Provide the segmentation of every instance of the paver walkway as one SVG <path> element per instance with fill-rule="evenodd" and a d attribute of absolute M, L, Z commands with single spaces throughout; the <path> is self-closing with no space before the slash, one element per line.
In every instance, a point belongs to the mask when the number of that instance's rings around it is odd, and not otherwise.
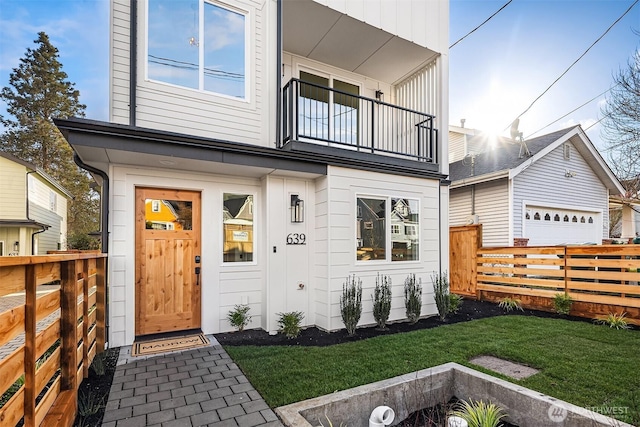
<path fill-rule="evenodd" d="M 208 336 L 212 346 L 144 358 L 131 358 L 130 347 L 122 349 L 107 404 L 102 427 L 147 426 L 160 426 L 165 427 L 186 426 L 283 427 L 274 413 L 213 336 Z"/>

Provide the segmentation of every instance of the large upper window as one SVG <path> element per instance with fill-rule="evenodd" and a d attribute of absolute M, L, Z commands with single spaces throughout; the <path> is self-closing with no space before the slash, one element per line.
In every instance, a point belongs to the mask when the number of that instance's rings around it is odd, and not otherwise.
<path fill-rule="evenodd" d="M 356 227 L 356 248 L 357 260 L 362 261 L 372 260 L 415 261 L 419 259 L 419 205 L 418 200 L 402 198 L 372 198 L 358 197 L 357 202 Z M 386 218 L 390 218 L 390 228 L 386 227 Z"/>
<path fill-rule="evenodd" d="M 190 88 L 202 90 L 242 99 L 247 98 L 247 63 L 246 58 L 247 48 L 246 31 L 248 18 L 246 14 L 216 2 L 200 0 L 148 0 L 148 34 L 147 73 L 149 79 L 160 81 Z"/>

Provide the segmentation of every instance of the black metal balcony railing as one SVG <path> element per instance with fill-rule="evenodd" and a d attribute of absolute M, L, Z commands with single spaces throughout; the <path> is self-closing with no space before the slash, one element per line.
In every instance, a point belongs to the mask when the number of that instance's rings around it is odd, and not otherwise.
<path fill-rule="evenodd" d="M 312 142 L 354 150 L 403 158 L 408 158 L 430 163 L 438 163 L 438 130 L 434 128 L 435 116 L 386 103 L 381 101 L 298 80 L 293 78 L 283 88 L 283 145 L 290 141 L 299 141 Z"/>

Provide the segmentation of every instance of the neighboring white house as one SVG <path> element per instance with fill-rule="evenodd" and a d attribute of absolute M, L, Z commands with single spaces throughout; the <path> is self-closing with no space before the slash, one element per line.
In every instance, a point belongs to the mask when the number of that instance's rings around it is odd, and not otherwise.
<path fill-rule="evenodd" d="M 346 276 L 357 274 L 364 284 L 362 325 L 374 323 L 370 298 L 378 272 L 391 275 L 393 283 L 392 321 L 405 318 L 402 285 L 408 274 L 414 273 L 425 283 L 422 315 L 436 314 L 430 278 L 434 271 L 444 273 L 448 266 L 448 152 L 446 128 L 448 121 L 448 1 L 398 0 L 336 1 L 318 0 L 190 0 L 112 0 L 111 5 L 111 38 L 110 123 L 75 119 L 55 121 L 82 162 L 106 184 L 108 209 L 109 287 L 109 342 L 115 346 L 131 344 L 136 336 L 197 327 L 210 334 L 232 330 L 226 315 L 237 304 L 250 304 L 251 327 L 276 332 L 278 312 L 302 311 L 305 323 L 330 331 L 343 328 L 338 305 Z M 145 206 L 171 204 L 175 226 L 159 231 L 147 217 Z M 394 209 L 407 205 L 402 217 Z M 391 227 L 403 223 L 402 233 Z"/>
<path fill-rule="evenodd" d="M 67 222 L 67 200 L 73 198 L 71 194 L 55 180 L 39 168 L 8 153 L 0 152 L 0 256 L 42 255 L 51 250 L 66 250 Z"/>
<path fill-rule="evenodd" d="M 464 149 L 451 147 L 458 157 L 450 158 L 450 226 L 477 223 L 483 224 L 483 245 L 488 246 L 511 246 L 516 238 L 528 238 L 528 246 L 585 243 L 599 244 L 609 236 L 609 196 L 623 193 L 622 186 L 579 125 L 523 141 L 500 137 L 496 138 L 476 131 L 462 134 L 458 128 L 450 128 L 450 141 L 465 145 Z"/>

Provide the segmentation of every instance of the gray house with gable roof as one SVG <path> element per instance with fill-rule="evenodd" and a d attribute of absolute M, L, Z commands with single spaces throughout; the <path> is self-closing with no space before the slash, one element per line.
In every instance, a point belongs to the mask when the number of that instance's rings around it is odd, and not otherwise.
<path fill-rule="evenodd" d="M 608 204 L 609 196 L 621 194 L 624 189 L 580 126 L 575 126 L 523 141 L 501 137 L 493 138 L 470 129 L 452 127 L 449 134 L 452 147 L 450 159 L 450 226 L 478 223 L 483 224 L 483 242 L 485 246 L 512 246 L 515 239 L 526 238 L 529 246 L 586 243 L 601 243 L 602 239 L 609 237 L 609 219 Z"/>

